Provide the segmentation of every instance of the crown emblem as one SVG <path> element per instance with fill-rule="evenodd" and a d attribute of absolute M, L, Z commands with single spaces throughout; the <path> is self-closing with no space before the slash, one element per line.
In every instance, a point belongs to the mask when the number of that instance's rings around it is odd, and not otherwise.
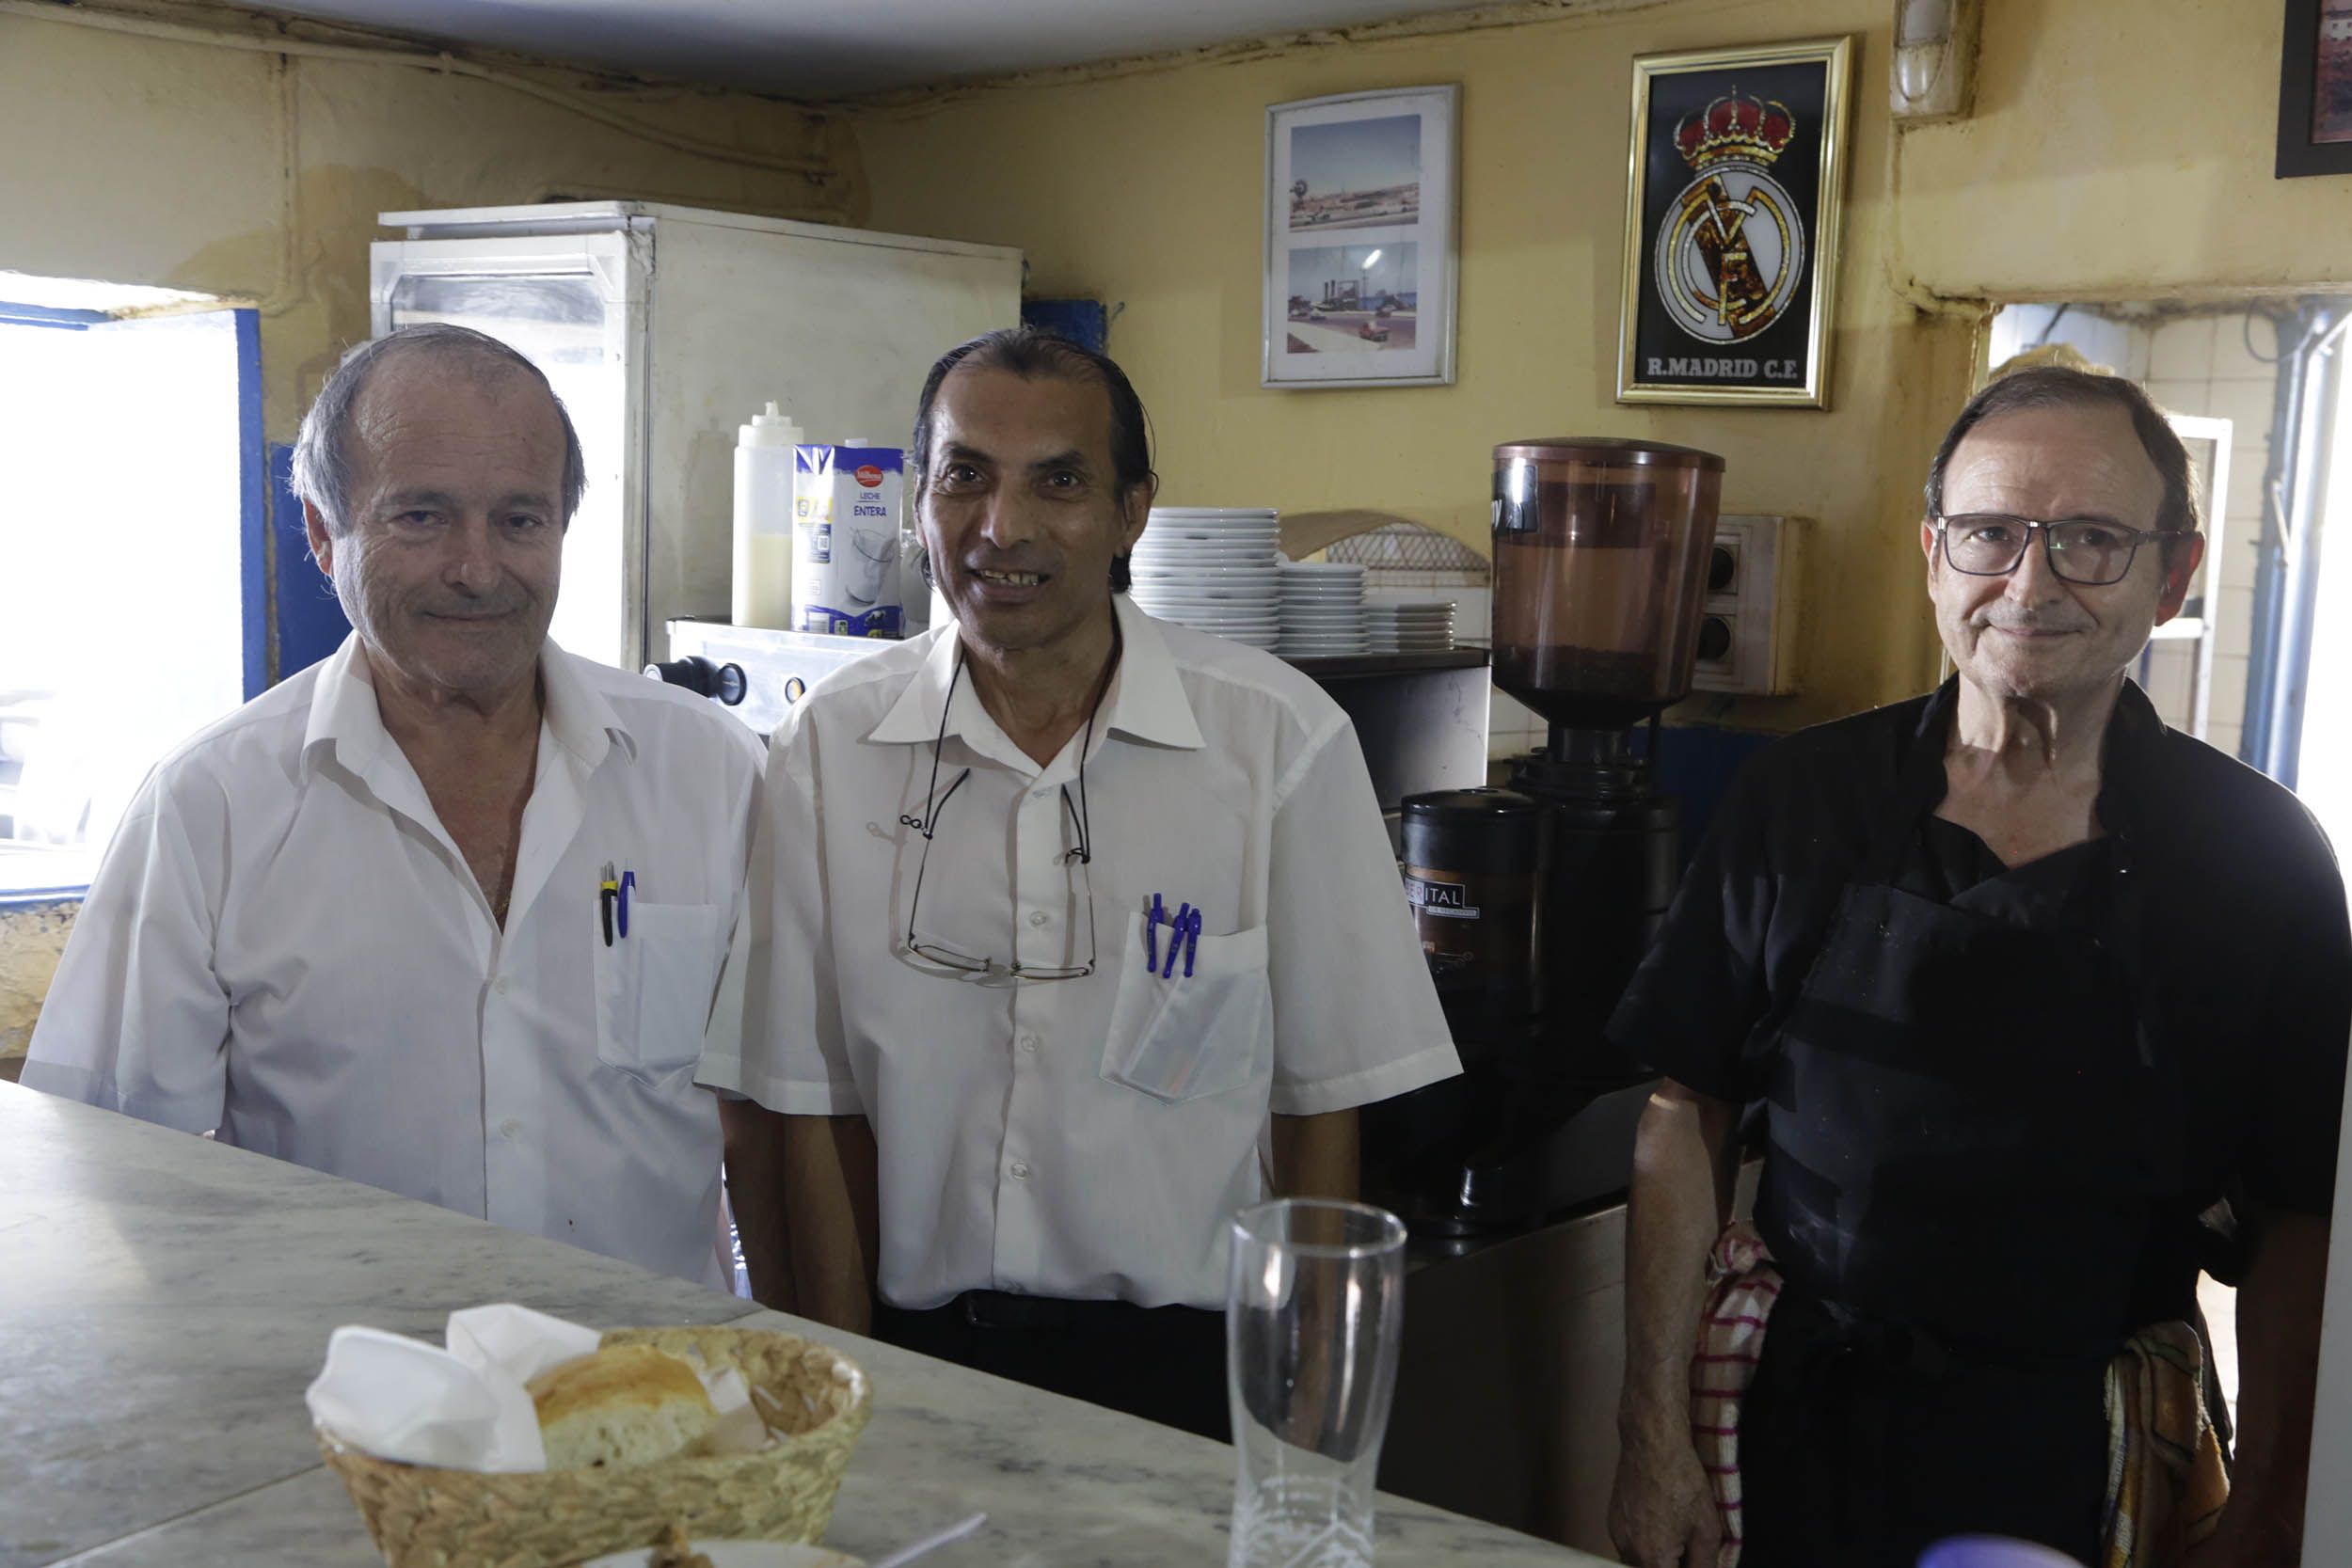
<path fill-rule="evenodd" d="M 1680 156 L 1695 170 L 1704 170 L 1718 163 L 1736 161 L 1769 166 L 1788 146 L 1795 132 L 1794 117 L 1784 104 L 1743 96 L 1736 89 L 1711 102 L 1703 111 L 1685 117 L 1677 127 L 1674 140 Z"/>

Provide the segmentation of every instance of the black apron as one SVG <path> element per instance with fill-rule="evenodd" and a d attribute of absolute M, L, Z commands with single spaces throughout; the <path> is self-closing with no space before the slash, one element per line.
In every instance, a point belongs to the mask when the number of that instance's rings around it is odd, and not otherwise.
<path fill-rule="evenodd" d="M 1740 1425 L 1748 1568 L 1911 1568 L 1923 1547 L 1952 1533 L 2014 1534 L 2094 1560 L 2106 1469 L 2103 1370 L 2167 1286 L 2185 1122 L 2176 1067 L 2155 1051 L 2135 960 L 2141 907 L 2130 832 L 2100 804 L 2106 836 L 1940 899 L 1921 871 L 1924 824 L 1945 791 L 1943 731 L 1931 723 L 1914 745 L 1892 806 L 1872 832 L 1862 877 L 1848 887 L 1798 998 L 1779 1022 L 1757 1221 L 1787 1278 Z"/>

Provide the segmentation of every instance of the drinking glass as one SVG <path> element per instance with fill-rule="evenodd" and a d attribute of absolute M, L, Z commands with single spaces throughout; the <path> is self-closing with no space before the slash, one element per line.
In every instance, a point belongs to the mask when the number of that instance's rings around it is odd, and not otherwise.
<path fill-rule="evenodd" d="M 1237 1466 L 1229 1568 L 1365 1568 L 1374 1561 L 1374 1482 L 1394 1387 L 1403 1310 L 1406 1227 L 1393 1214 L 1367 1205 L 1319 1199 L 1282 1199 L 1244 1210 L 1232 1220 L 1227 1316 L 1229 1394 Z"/>

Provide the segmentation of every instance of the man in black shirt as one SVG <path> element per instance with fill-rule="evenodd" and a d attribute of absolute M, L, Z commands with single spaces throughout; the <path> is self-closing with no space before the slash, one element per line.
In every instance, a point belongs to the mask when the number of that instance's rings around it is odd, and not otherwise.
<path fill-rule="evenodd" d="M 2109 1456 L 2106 1363 L 2141 1329 L 2191 1317 L 2206 1212 L 2227 1198 L 2249 1246 L 2238 1307 L 2242 1378 L 2233 1495 L 2214 1533 L 2185 1560 L 2199 1567 L 2294 1561 L 2299 1532 L 2352 987 L 2344 887 L 2323 835 L 2288 791 L 2162 722 L 2125 673 L 2156 626 L 2178 612 L 2201 555 L 2185 450 L 2145 394 L 2122 380 L 2044 367 L 1996 380 L 1964 408 L 1934 458 L 1920 536 L 1939 626 L 1957 675 L 1932 695 L 1801 733 L 1761 753 L 1733 788 L 1611 1031 L 1619 1044 L 1667 1075 L 1640 1129 L 1629 1248 L 1629 1362 L 1613 1530 L 1628 1561 L 1652 1568 L 1716 1562 L 1718 1505 L 1693 1444 L 1688 1401 L 1710 1244 L 1725 1220 L 1740 1112 L 1759 1101 L 1768 1141 L 1755 1222 L 1784 1281 L 1738 1422 L 1743 1568 L 1911 1568 L 1924 1545 L 1953 1533 L 2012 1534 L 2101 1562 Z"/>

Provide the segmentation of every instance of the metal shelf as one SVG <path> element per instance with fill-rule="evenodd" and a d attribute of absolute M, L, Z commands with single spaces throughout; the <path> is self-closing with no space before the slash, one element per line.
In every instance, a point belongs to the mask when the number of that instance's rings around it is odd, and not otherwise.
<path fill-rule="evenodd" d="M 1318 680 L 1344 679 L 1485 667 L 1490 662 L 1490 650 L 1483 646 L 1458 646 L 1449 651 L 1309 657 L 1277 656 Z"/>

